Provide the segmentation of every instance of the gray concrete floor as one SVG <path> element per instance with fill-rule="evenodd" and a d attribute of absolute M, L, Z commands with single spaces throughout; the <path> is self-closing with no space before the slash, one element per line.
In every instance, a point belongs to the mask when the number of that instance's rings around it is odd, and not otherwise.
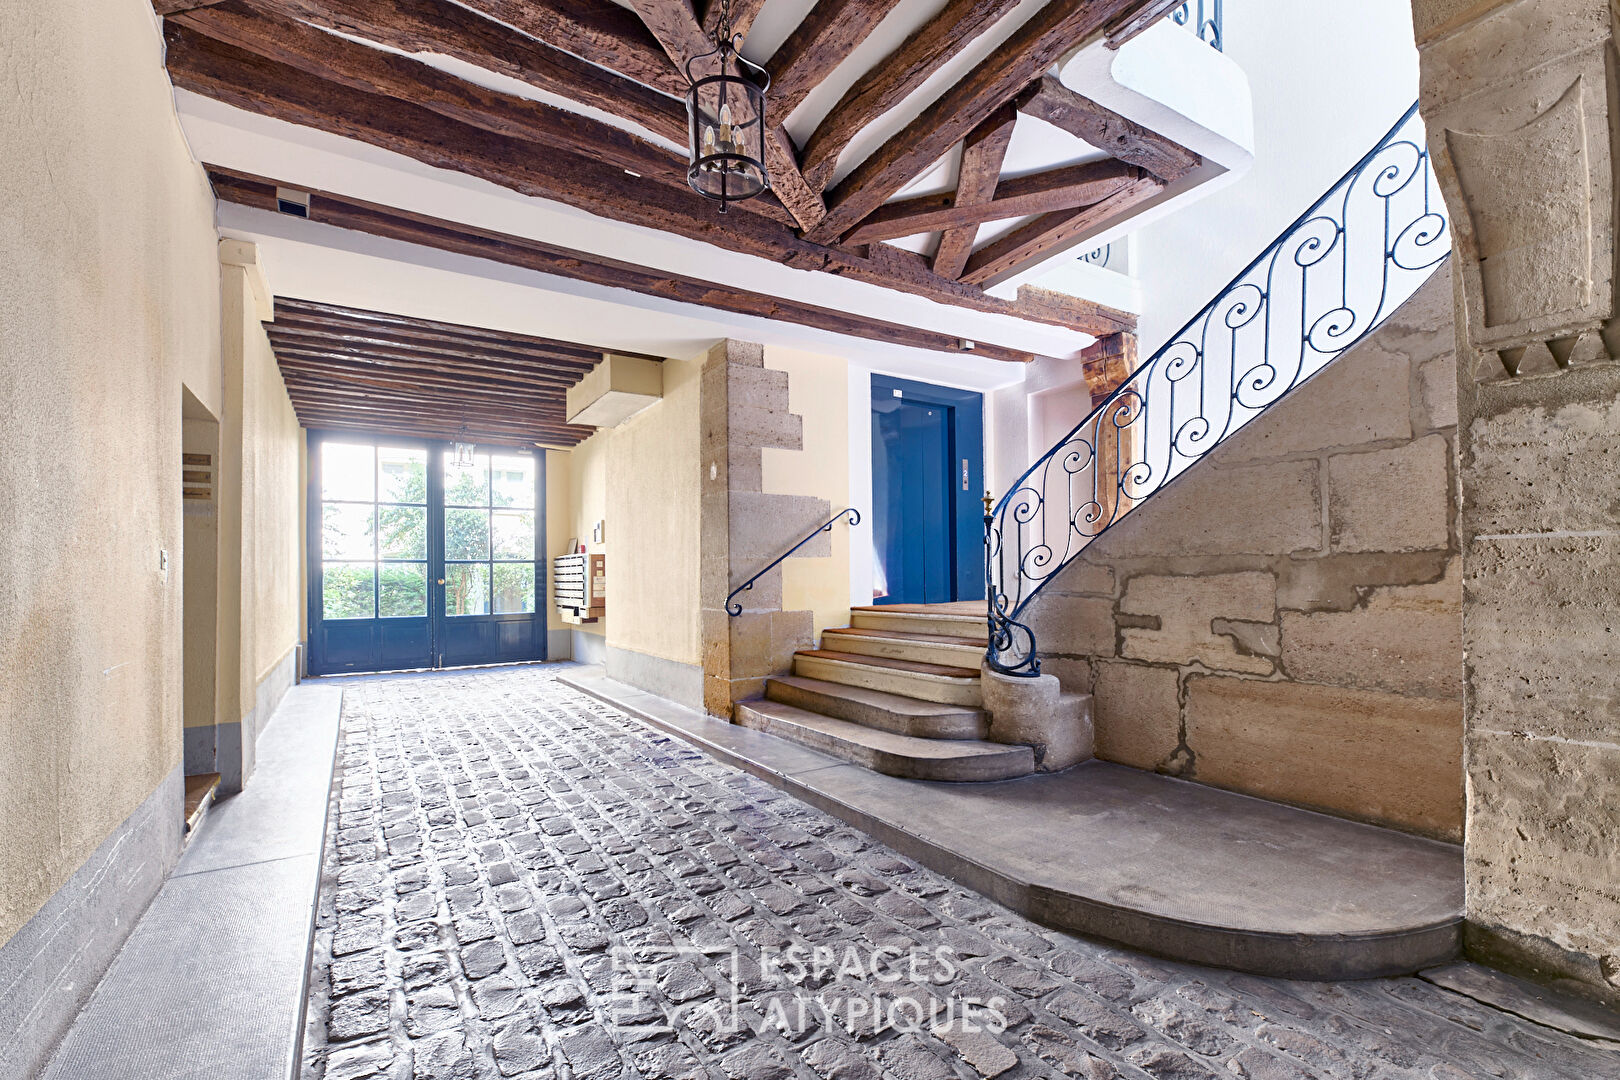
<path fill-rule="evenodd" d="M 1616 1080 L 1620 1070 L 1615 1044 L 1575 1037 L 1414 977 L 1337 983 L 1280 981 L 1159 960 L 1046 929 L 900 856 L 865 833 L 554 679 L 557 668 L 521 668 L 347 683 L 317 936 L 305 1061 L 309 1080 L 678 1077 L 727 1077 L 733 1080 L 1024 1077 L 1154 1080 L 1320 1078 L 1360 1080 Z"/>

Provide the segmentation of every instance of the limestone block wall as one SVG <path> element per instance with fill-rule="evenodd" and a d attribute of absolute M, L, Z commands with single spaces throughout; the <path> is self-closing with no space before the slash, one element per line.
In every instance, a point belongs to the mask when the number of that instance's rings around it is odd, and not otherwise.
<path fill-rule="evenodd" d="M 1095 696 L 1097 755 L 1107 760 L 1445 839 L 1460 840 L 1463 826 L 1461 588 L 1455 490 L 1456 397 L 1451 274 L 1444 267 L 1379 330 L 1124 519 L 1049 585 L 1029 609 L 1046 671 Z"/>
<path fill-rule="evenodd" d="M 1464 647 L 1466 651 L 1467 946 L 1477 958 L 1620 1004 L 1620 648 L 1620 363 L 1614 192 L 1616 8 L 1605 0 L 1414 0 L 1413 21 L 1421 59 L 1421 102 L 1437 171 L 1455 228 Z"/>

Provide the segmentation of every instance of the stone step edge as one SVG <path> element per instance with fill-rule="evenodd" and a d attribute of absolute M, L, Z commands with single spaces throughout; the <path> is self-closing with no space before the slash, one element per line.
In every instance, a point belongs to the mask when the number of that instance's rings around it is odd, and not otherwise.
<path fill-rule="evenodd" d="M 867 669 L 875 669 L 895 674 L 926 679 L 950 685 L 965 685 L 980 682 L 980 671 L 970 669 L 854 653 L 846 653 L 835 650 L 813 649 L 801 649 L 794 652 L 794 658 L 804 657 L 809 659 Z M 924 670 L 928 668 L 944 668 L 953 674 Z"/>
<path fill-rule="evenodd" d="M 799 675 L 772 676 L 766 680 L 764 699 L 873 730 L 911 737 L 948 741 L 981 740 L 989 733 L 990 721 L 988 713 L 980 707 L 943 703 Z M 890 726 L 841 714 L 837 702 L 890 716 Z M 915 725 L 931 725 L 941 728 L 971 729 L 971 733 L 921 735 L 896 729 Z M 783 699 L 784 695 L 822 699 L 811 705 Z"/>

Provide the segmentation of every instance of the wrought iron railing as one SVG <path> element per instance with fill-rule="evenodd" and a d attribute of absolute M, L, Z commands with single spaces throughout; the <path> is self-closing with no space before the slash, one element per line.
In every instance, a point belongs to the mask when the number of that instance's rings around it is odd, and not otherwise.
<path fill-rule="evenodd" d="M 744 610 L 741 603 L 735 602 L 735 598 L 744 591 L 751 591 L 757 581 L 800 549 L 818 534 L 831 531 L 835 524 L 847 516 L 849 523 L 852 527 L 861 523 L 861 514 L 854 508 L 846 508 L 821 525 L 812 530 L 784 553 L 729 593 L 724 606 L 731 617 L 739 617 Z"/>
<path fill-rule="evenodd" d="M 1368 334 L 1410 297 L 1450 252 L 1449 224 L 1429 160 L 1422 122 L 1415 105 L 1366 156 L 1172 338 L 1028 470 L 985 516 L 990 667 L 1007 674 L 1036 676 L 1039 666 L 1035 635 L 1021 619 L 1032 599 L 1093 540 L 1270 406 Z"/>
<path fill-rule="evenodd" d="M 1222 0 L 1190 0 L 1171 12 L 1172 22 L 1189 27 L 1193 33 L 1218 51 L 1223 51 L 1223 23 Z"/>

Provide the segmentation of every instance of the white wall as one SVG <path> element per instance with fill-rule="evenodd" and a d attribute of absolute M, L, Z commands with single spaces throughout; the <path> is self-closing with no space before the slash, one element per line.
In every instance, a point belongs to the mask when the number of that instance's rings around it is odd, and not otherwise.
<path fill-rule="evenodd" d="M 1417 56 L 1413 42 L 1409 0 L 1224 0 L 1224 51 L 1247 73 L 1253 96 L 1256 162 L 1246 175 L 1187 210 L 1137 232 L 1132 268 L 1143 284 L 1144 310 L 1140 323 L 1142 357 L 1146 359 L 1353 165 L 1417 99 Z"/>

